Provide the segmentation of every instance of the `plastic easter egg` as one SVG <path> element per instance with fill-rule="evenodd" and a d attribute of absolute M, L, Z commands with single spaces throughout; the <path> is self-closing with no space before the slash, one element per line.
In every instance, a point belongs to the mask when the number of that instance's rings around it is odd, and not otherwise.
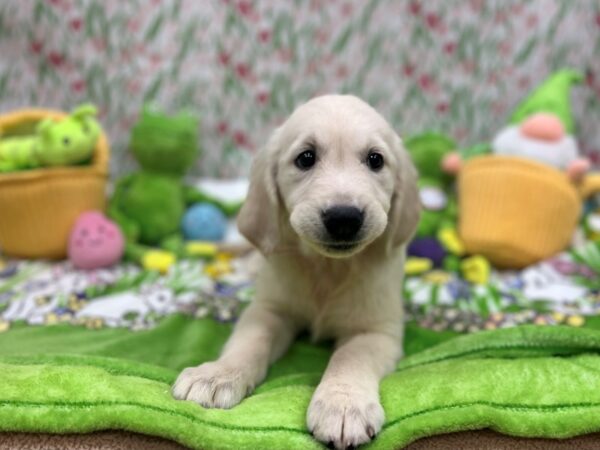
<path fill-rule="evenodd" d="M 182 222 L 182 230 L 186 240 L 213 241 L 218 241 L 222 240 L 225 234 L 227 225 L 227 220 L 225 215 L 220 209 L 213 205 L 208 203 L 198 203 L 189 208 L 184 215 Z"/>
<path fill-rule="evenodd" d="M 438 240 L 432 237 L 423 237 L 419 238 L 416 238 L 408 245 L 407 254 L 412 257 L 425 258 L 431 261 L 432 265 L 435 267 L 441 267 L 443 261 L 446 254 L 445 250 Z"/>
<path fill-rule="evenodd" d="M 69 239 L 68 250 L 69 259 L 76 268 L 85 269 L 95 269 L 110 266 L 120 261 L 124 250 L 124 239 L 119 227 L 100 212 L 95 211 L 91 211 L 81 214 L 74 225 Z"/>

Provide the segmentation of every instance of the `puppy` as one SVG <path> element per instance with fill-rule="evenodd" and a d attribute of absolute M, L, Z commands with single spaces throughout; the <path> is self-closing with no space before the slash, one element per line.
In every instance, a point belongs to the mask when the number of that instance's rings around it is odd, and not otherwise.
<path fill-rule="evenodd" d="M 183 370 L 172 389 L 176 399 L 192 400 L 206 407 L 229 408 L 237 404 L 263 380 L 270 364 L 282 356 L 300 330 L 309 329 L 315 339 L 336 339 L 336 348 L 306 413 L 308 429 L 320 441 L 343 449 L 370 441 L 381 428 L 384 418 L 378 391 L 380 378 L 393 370 L 402 353 L 403 319 L 401 296 L 405 246 L 417 226 L 420 210 L 415 169 L 398 136 L 378 113 L 363 101 L 353 96 L 329 95 L 315 98 L 296 109 L 286 122 L 274 132 L 265 148 L 258 153 L 252 168 L 249 193 L 238 219 L 239 230 L 264 254 L 265 263 L 257 279 L 256 298 L 243 313 L 218 360 Z"/>

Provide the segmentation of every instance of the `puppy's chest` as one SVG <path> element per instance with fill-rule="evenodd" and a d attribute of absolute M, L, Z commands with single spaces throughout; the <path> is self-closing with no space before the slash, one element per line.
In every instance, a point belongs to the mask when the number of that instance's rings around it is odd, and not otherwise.
<path fill-rule="evenodd" d="M 264 271 L 260 274 L 257 287 L 257 300 L 271 303 L 274 308 L 293 318 L 300 327 L 309 329 L 315 339 L 336 338 L 341 336 L 391 327 L 393 332 L 397 329 L 402 320 L 401 289 L 402 271 L 401 265 L 403 259 L 391 260 L 371 260 L 362 264 L 343 263 L 338 260 L 328 260 L 324 262 L 303 260 L 299 258 L 273 259 L 268 261 Z"/>
<path fill-rule="evenodd" d="M 300 288 L 301 293 L 296 310 L 301 317 L 315 340 L 328 339 L 371 328 L 378 313 L 372 309 L 376 292 L 369 291 L 366 285 L 357 283 L 356 275 L 346 271 L 345 273 L 325 272 L 321 273 L 315 272 L 305 274 L 305 280 Z"/>

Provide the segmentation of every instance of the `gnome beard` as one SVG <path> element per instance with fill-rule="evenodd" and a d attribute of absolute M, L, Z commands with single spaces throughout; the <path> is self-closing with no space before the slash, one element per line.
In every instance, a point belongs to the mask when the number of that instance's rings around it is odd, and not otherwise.
<path fill-rule="evenodd" d="M 548 114 L 536 114 L 527 119 L 520 125 L 509 125 L 497 134 L 492 144 L 493 153 L 500 155 L 524 157 L 553 167 L 557 169 L 566 171 L 571 179 L 575 181 L 579 180 L 589 168 L 589 162 L 578 156 L 578 149 L 575 139 L 565 132 L 559 121 Z"/>
<path fill-rule="evenodd" d="M 495 154 L 511 156 L 518 156 L 531 159 L 551 166 L 561 170 L 566 170 L 569 164 L 577 158 L 577 146 L 574 140 L 571 136 L 566 136 L 556 141 L 546 141 L 531 137 L 523 134 L 518 126 L 513 125 L 505 128 L 496 136 L 493 142 L 492 147 Z"/>

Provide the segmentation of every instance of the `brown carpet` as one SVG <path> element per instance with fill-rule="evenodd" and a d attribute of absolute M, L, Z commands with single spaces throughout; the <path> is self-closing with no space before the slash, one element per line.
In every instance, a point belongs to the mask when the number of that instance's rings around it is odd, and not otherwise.
<path fill-rule="evenodd" d="M 534 438 L 520 438 L 503 435 L 489 430 L 476 430 L 445 434 L 417 440 L 404 450 L 568 450 L 600 450 L 600 432 L 563 440 Z"/>
<path fill-rule="evenodd" d="M 171 441 L 141 434 L 122 431 L 105 431 L 86 434 L 68 434 L 62 435 L 26 433 L 0 433 L 0 450 L 63 450 L 67 449 L 76 450 L 185 450 L 185 447 Z M 565 450 L 569 449 L 586 450 L 600 450 L 600 433 L 593 434 L 562 440 L 541 439 L 533 438 L 517 438 L 503 435 L 487 430 L 479 430 L 446 434 L 422 439 L 411 444 L 404 450 Z"/>
<path fill-rule="evenodd" d="M 160 438 L 124 431 L 104 431 L 85 434 L 66 434 L 62 435 L 39 433 L 0 433 L 0 450 L 101 450 L 185 450 L 186 448 L 174 442 Z"/>

